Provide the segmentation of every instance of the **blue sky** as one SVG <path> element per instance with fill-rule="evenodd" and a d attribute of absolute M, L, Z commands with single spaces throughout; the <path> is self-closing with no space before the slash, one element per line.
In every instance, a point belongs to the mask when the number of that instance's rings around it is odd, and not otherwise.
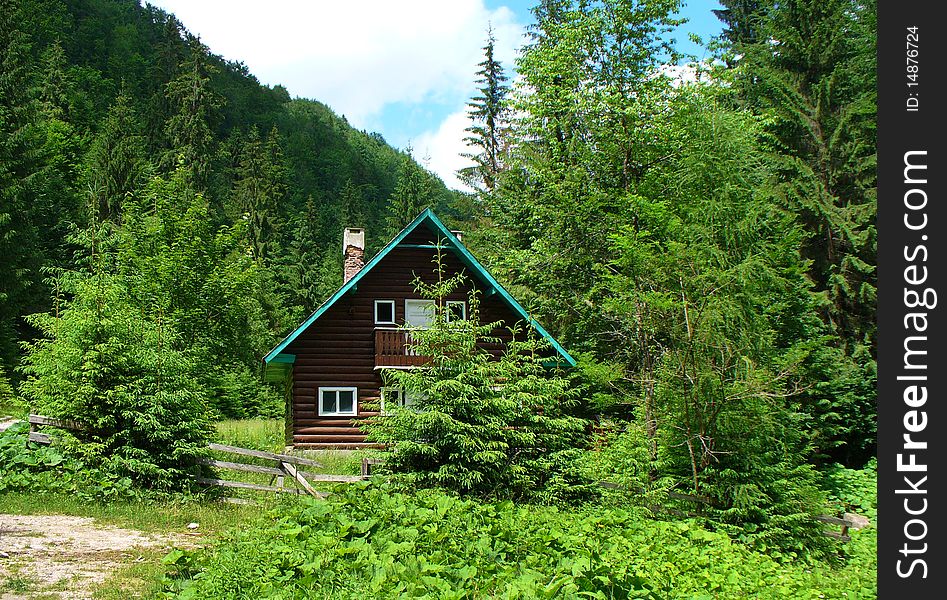
<path fill-rule="evenodd" d="M 464 150 L 465 104 L 476 91 L 474 80 L 489 22 L 495 30 L 497 56 L 510 70 L 531 19 L 529 0 L 350 0 L 346 2 L 290 0 L 267 0 L 263 12 L 259 0 L 150 0 L 153 4 L 173 13 L 216 54 L 243 62 L 264 85 L 283 84 L 292 95 L 323 101 L 357 128 L 379 133 L 391 144 L 400 148 L 412 145 L 414 156 L 453 187 L 460 187 L 452 172 L 466 164 L 458 155 Z M 710 11 L 720 6 L 716 0 L 690 0 L 679 14 L 690 21 L 673 34 L 680 50 L 703 57 L 703 51 L 688 41 L 687 32 L 695 32 L 706 40 L 720 32 L 721 24 Z"/>

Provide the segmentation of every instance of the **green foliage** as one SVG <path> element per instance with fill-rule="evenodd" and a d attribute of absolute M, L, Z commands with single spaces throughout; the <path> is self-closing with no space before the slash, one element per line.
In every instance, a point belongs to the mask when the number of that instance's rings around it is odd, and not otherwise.
<path fill-rule="evenodd" d="M 127 202 L 117 259 L 119 273 L 128 281 L 133 300 L 155 323 L 168 323 L 179 333 L 172 344 L 176 349 L 189 352 L 202 366 L 195 374 L 201 387 L 220 414 L 230 417 L 243 417 L 265 412 L 282 414 L 281 405 L 274 391 L 264 387 L 258 376 L 259 359 L 275 341 L 270 324 L 281 323 L 285 315 L 263 299 L 266 282 L 262 268 L 247 255 L 241 228 L 214 227 L 207 201 L 187 184 L 187 172 L 178 169 L 169 180 L 154 177 L 138 198 Z"/>
<path fill-rule="evenodd" d="M 107 502 L 140 498 L 141 492 L 135 489 L 131 479 L 111 470 L 93 467 L 67 452 L 65 448 L 53 446 L 43 446 L 28 442 L 29 425 L 25 423 L 17 423 L 0 433 L 0 493 L 12 492 L 47 493 L 60 494 L 88 501 L 92 500 Z"/>
<path fill-rule="evenodd" d="M 859 470 L 849 469 L 837 464 L 832 465 L 825 469 L 823 475 L 823 485 L 828 492 L 830 500 L 840 512 L 853 512 L 867 517 L 873 521 L 877 519 L 877 459 L 872 459 L 866 466 Z"/>
<path fill-rule="evenodd" d="M 140 310 L 128 302 L 128 290 L 111 277 L 99 275 L 76 281 L 73 300 L 57 315 L 39 313 L 28 318 L 43 334 L 43 338 L 27 345 L 27 355 L 21 368 L 25 376 L 20 389 L 34 412 L 77 421 L 87 429 L 73 433 L 78 443 L 66 441 L 67 447 L 88 463 L 133 479 L 138 486 L 163 490 L 179 489 L 186 485 L 185 472 L 204 453 L 209 433 L 206 399 L 193 377 L 197 367 L 190 356 L 173 348 L 178 334 L 167 324 L 155 324 L 142 318 Z"/>
<path fill-rule="evenodd" d="M 623 503 L 632 501 L 639 492 L 647 493 L 650 483 L 650 459 L 652 451 L 651 446 L 643 427 L 635 422 L 624 424 L 610 424 L 616 429 L 606 433 L 599 434 L 593 443 L 593 449 L 584 453 L 581 459 L 581 465 L 590 479 L 617 484 L 622 490 L 613 498 Z M 637 500 L 633 501 L 639 505 L 644 504 Z"/>
<path fill-rule="evenodd" d="M 497 177 L 502 168 L 503 148 L 503 140 L 508 118 L 507 114 L 506 99 L 509 92 L 508 77 L 504 72 L 501 64 L 494 56 L 495 40 L 492 27 L 488 29 L 487 43 L 484 47 L 484 59 L 479 65 L 477 84 L 480 84 L 479 94 L 468 103 L 468 116 L 475 123 L 464 131 L 471 134 L 463 140 L 471 147 L 478 149 L 476 154 L 470 153 L 462 155 L 474 162 L 473 166 L 462 169 L 459 173 L 464 182 L 469 186 L 489 192 L 494 189 Z"/>
<path fill-rule="evenodd" d="M 411 330 L 412 352 L 430 359 L 423 369 L 393 371 L 387 383 L 401 389 L 413 402 L 412 406 L 387 408 L 392 414 L 379 417 L 367 425 L 368 439 L 390 445 L 392 450 L 386 464 L 392 471 L 409 474 L 414 483 L 424 486 L 434 485 L 461 492 L 494 497 L 523 497 L 538 493 L 553 475 L 557 453 L 579 445 L 585 422 L 568 415 L 574 399 L 567 379 L 547 372 L 542 364 L 548 356 L 547 345 L 515 328 L 500 357 L 494 357 L 483 344 L 500 342 L 495 336 L 500 323 L 480 323 L 479 299 L 475 291 L 467 296 L 468 313 L 466 320 L 450 319 L 446 300 L 465 282 L 462 273 L 445 279 L 439 256 L 436 283 L 428 284 L 418 277 L 414 283 L 418 295 L 432 301 L 435 310 L 429 329 Z"/>
<path fill-rule="evenodd" d="M 447 207 L 454 199 L 442 183 L 375 134 L 358 131 L 320 102 L 291 98 L 285 88 L 261 86 L 242 63 L 223 61 L 185 30 L 178 19 L 150 5 L 104 0 L 64 3 L 59 0 L 6 0 L 0 13 L 0 250 L 7 259 L 0 264 L 0 361 L 10 374 L 20 358 L 19 343 L 39 334 L 21 317 L 50 309 L 62 294 L 48 286 L 48 274 L 79 268 L 86 256 L 75 257 L 74 232 L 90 225 L 122 230 L 126 216 L 138 222 L 143 203 L 166 191 L 179 196 L 162 207 L 188 212 L 178 190 L 164 190 L 150 179 L 155 172 L 203 195 L 208 230 L 213 235 L 227 228 L 220 245 L 257 259 L 252 273 L 224 272 L 216 281 L 232 300 L 235 285 L 246 290 L 238 311 L 263 310 L 261 318 L 249 317 L 252 330 L 243 343 L 231 337 L 224 365 L 215 349 L 206 361 L 215 365 L 205 384 L 215 396 L 221 412 L 232 415 L 273 414 L 271 399 L 260 386 L 247 390 L 246 382 L 258 377 L 259 357 L 300 315 L 309 312 L 335 290 L 340 279 L 339 238 L 346 220 L 355 219 L 375 233 L 369 240 L 370 250 L 381 245 L 393 190 L 403 177 L 405 190 L 421 190 L 421 202 Z M 152 297 L 141 303 L 153 320 L 161 320 L 149 311 L 168 301 Z M 77 190 L 90 191 L 85 211 Z M 226 260 L 208 249 L 206 261 Z M 178 327 L 183 339 L 192 347 L 189 331 Z M 271 133 L 253 138 L 256 131 Z"/>
<path fill-rule="evenodd" d="M 574 511 L 504 503 L 482 504 L 432 490 L 405 495 L 384 487 L 359 486 L 341 491 L 326 502 L 313 501 L 283 506 L 237 532 L 213 549 L 196 552 L 175 551 L 166 557 L 169 573 L 164 597 L 187 598 L 251 597 L 258 598 L 342 598 L 435 596 L 442 598 L 695 598 L 699 597 L 812 598 L 868 597 L 874 582 L 871 560 L 867 556 L 843 567 L 779 563 L 693 521 L 674 523 L 648 520 L 635 511 L 594 507 Z"/>

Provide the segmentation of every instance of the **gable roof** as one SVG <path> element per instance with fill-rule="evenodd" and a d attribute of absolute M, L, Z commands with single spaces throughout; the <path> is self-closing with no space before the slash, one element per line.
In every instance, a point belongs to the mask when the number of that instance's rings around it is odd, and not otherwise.
<path fill-rule="evenodd" d="M 264 357 L 264 362 L 268 365 L 272 362 L 286 362 L 282 351 L 345 294 L 357 286 L 358 281 L 362 278 L 419 226 L 425 224 L 434 232 L 442 235 L 445 249 L 453 250 L 462 263 L 468 268 L 490 289 L 495 290 L 510 308 L 546 339 L 568 365 L 575 367 L 576 360 L 533 318 L 526 311 L 493 277 L 429 208 L 424 210 L 358 272 Z"/>

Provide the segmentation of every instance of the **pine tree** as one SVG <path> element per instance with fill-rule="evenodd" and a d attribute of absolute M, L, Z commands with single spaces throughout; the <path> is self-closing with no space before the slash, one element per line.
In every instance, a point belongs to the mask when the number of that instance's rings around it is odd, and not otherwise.
<path fill-rule="evenodd" d="M 367 223 L 365 201 L 362 190 L 349 178 L 343 186 L 340 195 L 341 222 L 344 227 L 365 227 Z"/>
<path fill-rule="evenodd" d="M 386 222 L 386 238 L 392 238 L 414 219 L 421 211 L 435 203 L 433 176 L 414 162 L 411 156 L 412 149 L 408 147 L 403 154 L 399 173 L 398 182 L 390 198 L 389 210 Z"/>
<path fill-rule="evenodd" d="M 494 58 L 495 40 L 491 27 L 488 31 L 487 43 L 484 47 L 484 59 L 479 65 L 477 84 L 481 85 L 478 96 L 474 97 L 468 105 L 468 116 L 475 123 L 465 130 L 471 134 L 464 139 L 469 145 L 479 150 L 475 153 L 463 154 L 467 158 L 472 159 L 476 165 L 460 170 L 461 179 L 468 185 L 481 191 L 492 192 L 495 186 L 496 179 L 502 168 L 503 137 L 506 126 L 506 117 L 507 109 L 505 103 L 509 91 L 508 80 L 501 63 Z"/>
<path fill-rule="evenodd" d="M 87 166 L 87 177 L 95 202 L 96 219 L 101 222 L 108 221 L 119 224 L 123 200 L 136 190 L 142 182 L 147 166 L 144 137 L 140 133 L 140 128 L 129 97 L 121 92 L 116 98 L 105 119 L 100 132 L 94 139 L 86 160 Z"/>
<path fill-rule="evenodd" d="M 167 132 L 167 123 L 174 113 L 174 108 L 168 93 L 168 85 L 180 75 L 183 64 L 186 58 L 183 26 L 175 16 L 159 12 L 154 18 L 163 21 L 159 38 L 157 42 L 156 59 L 150 66 L 149 81 L 154 86 L 145 114 L 149 153 L 151 155 L 164 153 L 171 147 Z"/>
<path fill-rule="evenodd" d="M 585 421 L 568 414 L 576 396 L 567 379 L 543 366 L 547 343 L 515 328 L 499 359 L 483 348 L 483 343 L 498 344 L 494 334 L 501 323 L 481 323 L 477 291 L 469 293 L 467 319 L 449 319 L 445 299 L 465 283 L 462 273 L 446 279 L 442 259 L 438 256 L 435 282 L 425 284 L 419 276 L 414 282 L 416 294 L 433 302 L 435 307 L 429 329 L 411 331 L 414 352 L 431 358 L 424 369 L 395 371 L 386 374 L 388 384 L 399 387 L 413 402 L 409 407 L 384 406 L 387 415 L 368 423 L 368 438 L 392 447 L 385 466 L 410 477 L 413 485 L 436 486 L 478 496 L 526 498 L 537 495 L 550 479 L 558 453 L 576 447 L 584 435 Z"/>
<path fill-rule="evenodd" d="M 754 44 L 760 40 L 760 31 L 767 7 L 771 4 L 771 0 L 721 0 L 720 4 L 725 8 L 712 10 L 715 16 L 723 22 L 725 27 L 722 33 L 723 37 L 735 46 L 741 46 L 747 44 Z"/>
<path fill-rule="evenodd" d="M 731 73 L 739 104 L 767 117 L 770 155 L 775 164 L 784 207 L 794 213 L 808 234 L 801 251 L 812 262 L 809 271 L 817 293 L 828 299 L 820 311 L 843 353 L 842 360 L 868 384 L 861 390 L 836 391 L 840 394 L 862 396 L 847 417 L 854 426 L 844 440 L 837 439 L 846 460 L 866 460 L 874 451 L 864 445 L 874 439 L 874 388 L 876 340 L 875 314 L 876 300 L 876 119 L 877 111 L 875 53 L 876 17 L 875 2 L 861 3 L 850 0 L 795 0 L 764 4 L 766 19 L 759 19 L 759 12 L 731 13 L 728 17 L 734 30 L 758 29 L 757 40 L 749 37 L 733 47 L 742 56 Z"/>
<path fill-rule="evenodd" d="M 53 416 L 82 422 L 85 430 L 74 434 L 80 438 L 83 457 L 130 478 L 145 489 L 174 490 L 190 486 L 185 473 L 206 451 L 206 444 L 211 432 L 204 389 L 193 377 L 198 370 L 191 355 L 174 349 L 177 335 L 167 322 L 153 322 L 143 317 L 141 309 L 129 302 L 129 292 L 117 278 L 102 271 L 92 275 L 80 276 L 71 286 L 72 299 L 59 315 L 40 313 L 28 317 L 43 337 L 28 344 L 22 372 L 26 375 L 20 391 L 34 409 Z"/>
<path fill-rule="evenodd" d="M 280 223 L 280 206 L 286 194 L 285 171 L 278 132 L 274 127 L 265 142 L 260 137 L 258 130 L 254 126 L 243 144 L 234 191 L 237 204 L 247 220 L 247 236 L 254 259 L 263 262 L 269 258 L 271 247 L 275 244 Z"/>
<path fill-rule="evenodd" d="M 215 144 L 214 127 L 219 116 L 219 111 L 225 100 L 210 86 L 210 75 L 217 70 L 210 62 L 209 51 L 196 37 L 188 37 L 188 56 L 181 65 L 181 73 L 166 86 L 167 98 L 173 112 L 167 123 L 166 128 L 172 151 L 165 158 L 164 165 L 166 169 L 173 168 L 180 162 L 187 170 L 191 184 L 198 190 L 206 191 Z"/>
<path fill-rule="evenodd" d="M 72 85 L 66 74 L 67 67 L 65 54 L 61 45 L 58 40 L 54 44 L 43 52 L 42 61 L 42 80 L 39 87 L 39 98 L 41 109 L 47 116 L 69 121 L 70 98 L 73 94 Z"/>
<path fill-rule="evenodd" d="M 32 184 L 36 172 L 40 141 L 33 123 L 38 111 L 31 76 L 32 65 L 28 38 L 18 25 L 20 21 L 19 3 L 15 0 L 0 0 L 0 257 L 0 362 L 13 365 L 17 354 L 16 343 L 24 326 L 19 317 L 38 308 L 42 292 L 38 287 L 39 268 L 44 263 L 33 218 L 34 210 Z"/>

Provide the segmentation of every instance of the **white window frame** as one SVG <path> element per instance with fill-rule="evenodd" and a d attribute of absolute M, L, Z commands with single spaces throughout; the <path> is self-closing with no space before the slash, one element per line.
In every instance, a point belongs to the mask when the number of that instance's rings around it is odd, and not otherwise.
<path fill-rule="evenodd" d="M 426 306 L 431 305 L 431 321 L 433 321 L 436 308 L 436 303 L 431 300 L 419 298 L 408 298 L 404 300 L 405 310 L 405 324 L 416 329 L 427 329 L 431 326 L 428 324 L 422 326 L 415 324 L 408 323 L 408 316 L 411 312 L 408 307 L 413 303 L 414 305 L 421 304 Z"/>
<path fill-rule="evenodd" d="M 395 300 L 374 300 L 374 323 L 377 325 L 396 325 L 396 304 Z M 378 306 L 383 303 L 391 305 L 391 313 L 392 317 L 391 321 L 380 321 L 378 314 Z"/>
<path fill-rule="evenodd" d="M 317 391 L 317 407 L 319 416 L 357 416 L 358 412 L 358 387 L 319 387 Z M 334 412 L 328 412 L 323 410 L 323 392 L 336 392 L 336 406 L 339 407 L 338 398 L 338 392 L 351 391 L 353 396 L 352 412 L 339 412 L 338 410 Z"/>
<path fill-rule="evenodd" d="M 381 388 L 380 393 L 380 413 L 384 416 L 389 416 L 393 413 L 387 405 L 386 407 L 386 397 L 393 392 L 399 394 L 399 405 L 403 405 L 404 392 L 402 388 L 394 386 L 386 386 Z"/>
<path fill-rule="evenodd" d="M 446 303 L 446 307 L 445 318 L 446 322 L 452 322 L 451 314 L 451 306 L 456 305 L 460 305 L 461 309 L 461 320 L 467 320 L 466 306 L 466 302 L 462 300 L 448 300 Z"/>
<path fill-rule="evenodd" d="M 393 411 L 388 407 L 386 407 L 386 395 L 393 392 L 397 392 L 399 395 L 399 400 L 398 404 L 399 408 L 404 408 L 417 411 L 413 407 L 415 403 L 413 398 L 405 393 L 404 389 L 396 386 L 386 386 L 381 388 L 380 411 L 383 416 L 389 416 L 393 414 Z"/>

